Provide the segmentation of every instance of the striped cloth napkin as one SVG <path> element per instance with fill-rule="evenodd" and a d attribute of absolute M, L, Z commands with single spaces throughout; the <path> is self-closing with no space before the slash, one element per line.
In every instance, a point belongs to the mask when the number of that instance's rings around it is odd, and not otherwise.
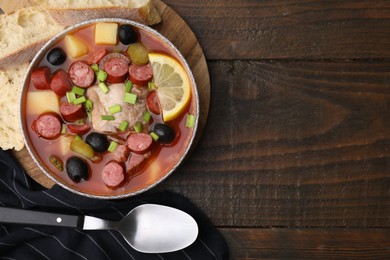
<path fill-rule="evenodd" d="M 43 226 L 33 226 L 6 224 L 0 224 L 0 259 L 82 259 L 91 259 L 95 260 L 102 259 L 176 259 L 199 259 L 203 260 L 212 259 L 228 259 L 228 248 L 222 236 L 203 213 L 192 203 L 181 195 L 169 192 L 152 192 L 126 199 L 112 201 L 92 199 L 74 194 L 56 185 L 50 189 L 46 189 L 31 179 L 19 165 L 9 152 L 0 150 L 0 206 L 38 210 L 78 215 L 86 215 L 113 220 L 119 220 L 133 208 L 143 203 L 152 203 L 170 206 L 183 210 L 195 218 L 199 226 L 199 237 L 191 246 L 176 252 L 160 254 L 147 254 L 138 252 L 131 248 L 117 231 L 88 231 L 71 228 L 66 228 Z"/>

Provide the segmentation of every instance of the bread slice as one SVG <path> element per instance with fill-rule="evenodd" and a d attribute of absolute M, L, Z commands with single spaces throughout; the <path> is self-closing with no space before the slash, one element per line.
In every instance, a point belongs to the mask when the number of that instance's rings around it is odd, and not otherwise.
<path fill-rule="evenodd" d="M 0 146 L 3 150 L 14 149 L 18 151 L 24 147 L 24 141 L 22 136 L 22 132 L 20 128 L 19 111 L 19 98 L 21 91 L 24 77 L 28 67 L 29 63 L 25 63 L 18 66 L 0 71 L 0 142 Z"/>
<path fill-rule="evenodd" d="M 0 70 L 14 65 L 16 60 L 19 63 L 24 63 L 32 60 L 34 56 L 43 44 L 49 39 L 64 29 L 64 26 L 59 25 L 44 11 L 39 6 L 30 7 L 19 9 L 13 13 L 0 15 Z"/>
<path fill-rule="evenodd" d="M 153 0 L 34 0 L 52 15 L 53 19 L 57 21 L 60 25 L 69 26 L 88 19 L 105 18 L 119 18 L 128 19 L 148 25 L 152 25 L 160 22 L 161 18 L 153 3 Z"/>
<path fill-rule="evenodd" d="M 32 0 L 20 0 L 16 1 L 4 0 L 0 0 L 0 7 L 3 12 L 7 14 L 11 13 L 19 9 L 30 6 L 35 5 L 35 3 L 32 3 Z"/>

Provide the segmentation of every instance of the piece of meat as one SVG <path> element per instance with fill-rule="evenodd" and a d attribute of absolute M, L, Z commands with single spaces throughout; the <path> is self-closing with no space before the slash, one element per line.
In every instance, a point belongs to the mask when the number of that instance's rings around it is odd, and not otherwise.
<path fill-rule="evenodd" d="M 70 122 L 74 122 L 87 116 L 86 112 L 84 108 L 81 104 L 77 105 L 72 104 L 74 103 L 63 102 L 60 106 L 60 112 L 64 120 Z"/>
<path fill-rule="evenodd" d="M 45 67 L 40 67 L 36 69 L 33 70 L 31 74 L 31 79 L 35 88 L 39 90 L 50 90 L 50 87 L 51 73 L 49 68 L 44 66 Z"/>
<path fill-rule="evenodd" d="M 77 61 L 73 63 L 72 63 L 68 70 L 69 76 L 74 85 L 75 85 L 82 88 L 87 88 L 94 84 L 95 80 L 95 74 L 91 67 L 86 63 L 82 61 Z"/>
<path fill-rule="evenodd" d="M 139 86 L 143 86 L 147 84 L 153 77 L 153 70 L 150 64 L 149 63 L 145 65 L 139 65 L 133 64 L 129 66 L 129 79 L 135 84 Z"/>
<path fill-rule="evenodd" d="M 101 49 L 95 52 L 91 57 L 88 62 L 90 65 L 94 64 L 98 64 L 107 54 L 107 50 L 108 49 L 104 48 L 102 49 Z"/>
<path fill-rule="evenodd" d="M 120 144 L 115 150 L 113 153 L 114 159 L 120 162 L 126 162 L 129 156 L 131 151 L 130 150 L 126 144 Z"/>
<path fill-rule="evenodd" d="M 142 154 L 132 153 L 131 152 L 130 157 L 126 164 L 126 170 L 127 174 L 133 174 L 137 172 L 147 160 L 151 156 L 151 152 L 147 152 L 147 153 L 140 155 Z"/>
<path fill-rule="evenodd" d="M 88 133 L 91 128 L 88 124 L 84 124 L 80 125 L 76 124 L 68 124 L 67 126 L 70 132 L 80 135 L 84 135 L 84 134 Z"/>
<path fill-rule="evenodd" d="M 149 111 L 157 115 L 159 115 L 161 113 L 160 108 L 158 97 L 156 91 L 152 91 L 148 94 L 147 99 L 147 104 Z"/>
<path fill-rule="evenodd" d="M 103 70 L 107 73 L 107 77 L 106 81 L 110 83 L 122 83 L 126 80 L 128 71 L 128 67 L 130 63 L 130 59 L 125 55 L 121 53 L 109 53 L 100 61 L 99 65 L 99 69 Z"/>
<path fill-rule="evenodd" d="M 39 116 L 33 123 L 31 127 L 39 136 L 44 138 L 50 140 L 58 138 L 61 134 L 62 124 L 59 117 L 56 113 L 50 112 L 49 113 L 45 113 L 40 115 Z"/>
<path fill-rule="evenodd" d="M 120 53 L 112 52 L 114 53 L 110 53 L 104 56 L 99 63 L 99 69 L 104 70 L 105 62 L 110 59 L 114 58 L 118 58 L 123 60 L 127 63 L 125 64 L 130 64 L 131 61 L 130 60 L 128 56 L 124 53 Z"/>
<path fill-rule="evenodd" d="M 53 79 L 52 77 L 50 84 L 50 87 L 56 95 L 61 96 L 59 97 L 65 96 L 66 92 L 71 91 L 73 85 L 68 75 L 64 70 L 60 69 L 54 73 Z"/>
<path fill-rule="evenodd" d="M 131 151 L 132 151 L 139 154 L 143 154 L 147 152 L 150 148 L 153 142 L 153 141 L 152 137 L 148 134 L 144 133 L 132 133 L 128 136 L 127 141 L 127 145 Z"/>
<path fill-rule="evenodd" d="M 109 59 L 105 62 L 104 66 L 104 70 L 107 74 L 107 82 L 112 83 L 121 83 L 125 81 L 127 77 L 128 67 L 129 69 L 128 64 L 125 60 L 118 58 L 113 58 Z"/>
<path fill-rule="evenodd" d="M 127 121 L 129 125 L 128 129 L 134 129 L 134 125 L 138 122 L 142 122 L 144 114 L 146 110 L 146 96 L 147 90 L 142 91 L 137 88 L 133 88 L 132 93 L 137 93 L 137 101 L 135 104 L 131 104 L 124 102 L 125 88 L 124 84 L 113 84 L 109 86 L 109 90 L 105 95 L 101 90 L 98 85 L 93 86 L 87 89 L 87 98 L 91 100 L 94 107 L 91 113 L 92 126 L 96 132 L 105 133 L 114 133 L 118 132 L 118 127 L 123 121 Z M 116 105 L 120 105 L 122 110 L 121 112 L 115 114 L 115 120 L 102 120 L 100 115 L 109 115 L 109 107 L 113 106 Z"/>
<path fill-rule="evenodd" d="M 102 179 L 105 184 L 109 187 L 114 188 L 118 186 L 123 182 L 125 177 L 124 173 L 124 169 L 122 165 L 119 163 L 115 161 L 109 161 L 104 167 L 102 171 Z"/>

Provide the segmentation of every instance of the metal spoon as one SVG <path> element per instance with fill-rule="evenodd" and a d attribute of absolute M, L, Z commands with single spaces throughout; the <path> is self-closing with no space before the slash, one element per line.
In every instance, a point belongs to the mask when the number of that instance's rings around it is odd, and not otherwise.
<path fill-rule="evenodd" d="M 184 248 L 190 245 L 196 240 L 198 233 L 198 227 L 196 221 L 188 214 L 180 210 L 170 207 L 153 204 L 143 204 L 133 209 L 120 221 L 111 221 L 89 216 L 79 216 L 59 214 L 12 208 L 0 207 L 0 222 L 4 223 L 25 224 L 42 225 L 57 226 L 79 228 L 85 230 L 98 230 L 111 229 L 119 231 L 132 248 L 138 251 L 146 253 L 163 253 L 176 251 Z"/>

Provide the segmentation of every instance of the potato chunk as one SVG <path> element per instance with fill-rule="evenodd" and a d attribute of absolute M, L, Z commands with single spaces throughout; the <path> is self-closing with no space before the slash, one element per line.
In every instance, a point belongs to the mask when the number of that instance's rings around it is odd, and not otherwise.
<path fill-rule="evenodd" d="M 39 115 L 46 112 L 54 112 L 58 114 L 59 114 L 59 99 L 57 95 L 52 91 L 38 91 L 36 92 L 28 92 L 27 97 L 27 106 L 26 108 L 27 114 L 38 115 Z"/>
<path fill-rule="evenodd" d="M 79 38 L 74 35 L 66 35 L 65 38 L 65 43 L 67 51 L 68 54 L 73 58 L 77 58 L 82 56 L 88 53 L 89 51 L 88 45 L 85 43 Z"/>
<path fill-rule="evenodd" d="M 118 24 L 116 23 L 97 23 L 95 26 L 95 43 L 98 44 L 103 44 L 116 45 L 117 43 L 117 38 Z"/>
<path fill-rule="evenodd" d="M 72 135 L 61 135 L 59 138 L 59 151 L 60 155 L 64 156 L 65 155 L 69 152 L 70 148 L 70 145 L 73 139 Z"/>

